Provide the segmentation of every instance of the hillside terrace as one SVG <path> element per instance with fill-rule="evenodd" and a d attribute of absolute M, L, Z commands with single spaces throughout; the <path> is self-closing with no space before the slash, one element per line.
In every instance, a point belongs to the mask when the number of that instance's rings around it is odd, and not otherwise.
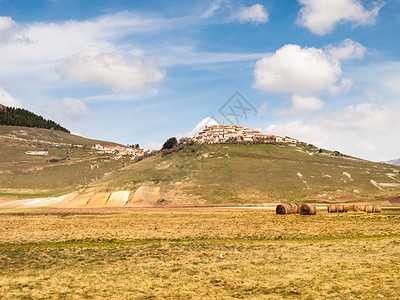
<path fill-rule="evenodd" d="M 269 144 L 286 143 L 296 144 L 303 143 L 298 140 L 290 137 L 282 137 L 272 134 L 263 134 L 256 130 L 251 130 L 247 128 L 242 126 L 230 125 L 214 125 L 209 127 L 206 126 L 193 140 L 195 142 L 200 144 L 204 143 L 207 144 L 230 143 L 265 143 Z"/>

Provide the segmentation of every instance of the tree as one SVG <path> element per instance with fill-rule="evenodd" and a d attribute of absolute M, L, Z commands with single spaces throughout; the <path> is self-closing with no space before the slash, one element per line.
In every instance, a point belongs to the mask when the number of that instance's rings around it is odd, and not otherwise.
<path fill-rule="evenodd" d="M 172 137 L 170 138 L 163 144 L 162 149 L 171 149 L 175 146 L 176 146 L 178 142 L 177 141 L 176 137 Z"/>
<path fill-rule="evenodd" d="M 27 127 L 33 127 L 51 129 L 58 130 L 70 133 L 68 130 L 53 121 L 44 119 L 42 116 L 33 113 L 24 109 L 2 106 L 0 108 L 0 125 L 20 126 Z"/>

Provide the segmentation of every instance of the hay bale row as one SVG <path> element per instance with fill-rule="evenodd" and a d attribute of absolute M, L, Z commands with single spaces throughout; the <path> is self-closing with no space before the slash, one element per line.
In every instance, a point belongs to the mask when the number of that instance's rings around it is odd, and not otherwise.
<path fill-rule="evenodd" d="M 360 209 L 359 205 L 353 204 L 352 205 L 348 205 L 349 210 L 348 211 L 352 212 L 356 212 L 360 211 Z"/>
<path fill-rule="evenodd" d="M 276 210 L 276 214 L 295 214 L 299 213 L 303 215 L 312 215 L 316 214 L 316 208 L 314 204 L 310 204 L 290 203 L 283 203 L 285 204 L 281 204 L 277 205 Z M 302 209 L 303 205 L 305 207 Z"/>
<path fill-rule="evenodd" d="M 370 205 L 365 205 L 365 212 L 370 213 L 381 213 L 382 211 L 381 206 L 377 205 L 373 205 L 369 204 Z"/>
<path fill-rule="evenodd" d="M 328 212 L 331 213 L 344 213 L 349 211 L 350 207 L 348 205 L 338 204 L 336 205 L 328 205 Z"/>
<path fill-rule="evenodd" d="M 357 212 L 361 211 L 371 213 L 379 213 L 382 211 L 380 206 L 378 205 L 366 204 L 368 205 L 363 204 L 359 205 L 354 204 L 350 205 L 338 204 L 334 204 L 332 205 L 328 205 L 328 212 L 331 213 L 345 213 L 350 211 L 353 212 Z"/>

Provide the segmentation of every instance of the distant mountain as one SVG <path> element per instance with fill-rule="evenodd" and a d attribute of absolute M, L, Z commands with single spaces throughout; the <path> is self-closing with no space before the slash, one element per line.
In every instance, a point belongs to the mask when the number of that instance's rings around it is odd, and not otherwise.
<path fill-rule="evenodd" d="M 35 114 L 25 109 L 19 108 L 8 107 L 0 104 L 0 125 L 20 126 L 25 127 L 32 127 L 37 128 L 52 129 L 69 133 L 71 132 L 54 121 L 44 119 L 43 117 Z"/>
<path fill-rule="evenodd" d="M 381 162 L 383 163 L 390 164 L 398 166 L 400 166 L 400 158 L 398 159 L 397 159 L 386 161 Z"/>

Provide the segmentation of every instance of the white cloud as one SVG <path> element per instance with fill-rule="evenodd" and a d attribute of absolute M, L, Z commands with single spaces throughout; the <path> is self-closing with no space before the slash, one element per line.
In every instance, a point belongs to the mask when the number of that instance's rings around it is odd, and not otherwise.
<path fill-rule="evenodd" d="M 263 5 L 259 4 L 255 4 L 255 5 L 248 7 L 242 7 L 240 10 L 239 18 L 240 22 L 250 22 L 256 24 L 263 23 L 267 23 L 269 19 L 268 13 L 266 9 Z"/>
<path fill-rule="evenodd" d="M 337 95 L 339 93 L 343 93 L 347 92 L 352 88 L 353 84 L 353 80 L 349 78 L 343 78 L 339 84 L 334 86 L 332 86 L 329 88 L 329 92 L 333 95 Z"/>
<path fill-rule="evenodd" d="M 327 48 L 326 46 L 326 51 L 334 58 L 339 60 L 340 59 L 358 59 L 363 58 L 367 50 L 363 45 L 350 39 L 346 39 L 340 43 L 339 46 L 335 47 L 331 45 L 330 44 Z"/>
<path fill-rule="evenodd" d="M 5 42 L 9 40 L 9 35 L 8 31 L 16 24 L 12 19 L 13 18 L 9 17 L 0 16 L 0 40 L 1 42 Z"/>
<path fill-rule="evenodd" d="M 164 74 L 152 60 L 145 61 L 135 57 L 126 58 L 120 55 L 108 52 L 103 52 L 96 48 L 91 48 L 83 52 L 68 59 L 60 61 L 56 67 L 56 71 L 66 78 L 72 78 L 77 80 L 82 83 L 104 85 L 109 87 L 116 92 L 141 92 L 145 91 L 147 87 L 152 85 L 163 79 Z"/>
<path fill-rule="evenodd" d="M 0 16 L 0 32 L 5 31 L 12 27 L 16 23 L 11 19 L 13 18 L 9 17 Z"/>
<path fill-rule="evenodd" d="M 122 42 L 126 36 L 141 35 L 151 32 L 157 32 L 166 27 L 166 23 L 170 21 L 175 27 L 174 20 L 159 19 L 150 17 L 144 17 L 134 13 L 118 13 L 84 21 L 67 21 L 56 23 L 50 23 L 46 22 L 26 24 L 16 24 L 15 28 L 9 32 L 9 37 L 0 49 L 0 68 L 3 74 L 7 74 L 7 80 L 20 80 L 27 78 L 24 87 L 28 88 L 44 90 L 55 85 L 59 81 L 59 77 L 54 71 L 54 67 L 60 60 L 64 60 L 93 47 L 108 53 L 120 53 L 127 57 L 133 56 L 140 57 L 150 57 L 148 52 Z"/>
<path fill-rule="evenodd" d="M 292 112 L 297 113 L 302 113 L 317 110 L 322 109 L 324 105 L 323 101 L 318 98 L 314 96 L 303 96 L 295 94 L 293 95 L 292 96 Z"/>
<path fill-rule="evenodd" d="M 321 49 L 310 47 L 301 48 L 299 45 L 288 44 L 279 49 L 274 53 L 265 56 L 261 58 L 256 62 L 254 72 L 255 79 L 253 87 L 266 92 L 279 93 L 289 93 L 296 94 L 292 100 L 293 104 L 293 108 L 291 112 L 299 113 L 321 108 L 322 104 L 322 100 L 316 101 L 315 96 L 313 102 L 311 97 L 322 93 L 328 93 L 332 95 L 348 92 L 353 87 L 353 80 L 350 78 L 341 78 L 342 70 L 340 60 L 362 58 L 367 50 L 363 45 L 350 39 L 346 39 L 337 46 L 329 45 Z"/>
<path fill-rule="evenodd" d="M 297 45 L 288 44 L 279 49 L 273 54 L 260 59 L 256 63 L 254 72 L 255 78 L 254 88 L 269 92 L 281 92 L 294 93 L 302 95 L 307 95 L 329 89 L 336 83 L 341 72 L 341 68 L 339 62 L 328 55 L 322 49 L 310 48 L 302 48 Z"/>
<path fill-rule="evenodd" d="M 356 144 L 355 144 L 358 149 L 364 149 L 370 152 L 372 152 L 378 150 L 378 145 L 370 139 L 366 138 L 367 139 L 362 139 L 357 141 Z"/>
<path fill-rule="evenodd" d="M 205 12 L 200 15 L 200 18 L 209 18 L 213 16 L 215 12 L 221 8 L 222 4 L 223 1 L 224 3 L 224 0 L 214 0 Z"/>
<path fill-rule="evenodd" d="M 283 136 L 288 135 L 313 144 L 317 146 L 333 150 L 338 150 L 344 153 L 372 160 L 379 161 L 386 157 L 394 157 L 398 156 L 398 149 L 400 146 L 400 140 L 396 139 L 400 128 L 400 107 L 389 108 L 385 106 L 377 106 L 369 102 L 365 102 L 355 106 L 348 106 L 342 111 L 324 115 L 305 121 L 297 120 L 279 124 L 273 124 L 267 127 L 264 132 L 277 134 Z"/>
<path fill-rule="evenodd" d="M 5 106 L 21 108 L 22 107 L 21 102 L 20 100 L 13 97 L 6 91 L 0 86 L 0 104 L 4 105 Z"/>
<path fill-rule="evenodd" d="M 226 63 L 230 62 L 251 61 L 257 59 L 265 55 L 262 53 L 247 53 L 211 52 L 207 52 L 197 51 L 192 45 L 179 46 L 173 45 L 175 46 L 171 46 L 163 48 L 163 55 L 158 59 L 163 62 L 163 66 L 180 65 L 201 64 L 203 68 L 205 64 Z M 213 68 L 215 71 L 215 64 Z"/>
<path fill-rule="evenodd" d="M 359 0 L 298 0 L 302 7 L 300 10 L 298 18 L 298 24 L 309 29 L 309 30 L 315 34 L 322 35 L 326 34 L 332 31 L 338 23 L 352 22 L 355 26 L 364 25 L 373 25 L 380 9 L 384 6 L 384 1 L 379 1 L 375 2 L 370 10 L 365 9 Z"/>
<path fill-rule="evenodd" d="M 203 120 L 196 124 L 196 126 L 190 131 L 185 134 L 186 137 L 192 137 L 197 136 L 198 133 L 203 130 L 206 126 L 211 126 L 220 124 L 217 121 L 211 117 L 207 117 L 203 119 Z"/>
<path fill-rule="evenodd" d="M 83 101 L 77 99 L 69 98 L 65 98 L 60 101 L 58 105 L 60 106 L 60 111 L 69 118 L 72 119 L 80 119 L 89 116 L 91 113 L 90 109 L 89 109 Z"/>
<path fill-rule="evenodd" d="M 56 100 L 48 103 L 40 109 L 41 114 L 51 119 L 69 126 L 74 125 L 77 121 L 84 120 L 91 115 L 91 111 L 83 101 L 78 99 L 70 98 L 63 98 L 65 99 Z"/>
<path fill-rule="evenodd" d="M 371 103 L 365 102 L 366 103 L 361 103 L 355 106 L 352 105 L 347 107 L 341 114 L 332 114 L 330 117 L 323 121 L 328 126 L 340 129 L 349 130 L 355 130 L 367 133 L 381 133 L 388 132 L 394 129 L 400 129 L 400 110 L 393 109 L 385 106 L 377 107 Z"/>

